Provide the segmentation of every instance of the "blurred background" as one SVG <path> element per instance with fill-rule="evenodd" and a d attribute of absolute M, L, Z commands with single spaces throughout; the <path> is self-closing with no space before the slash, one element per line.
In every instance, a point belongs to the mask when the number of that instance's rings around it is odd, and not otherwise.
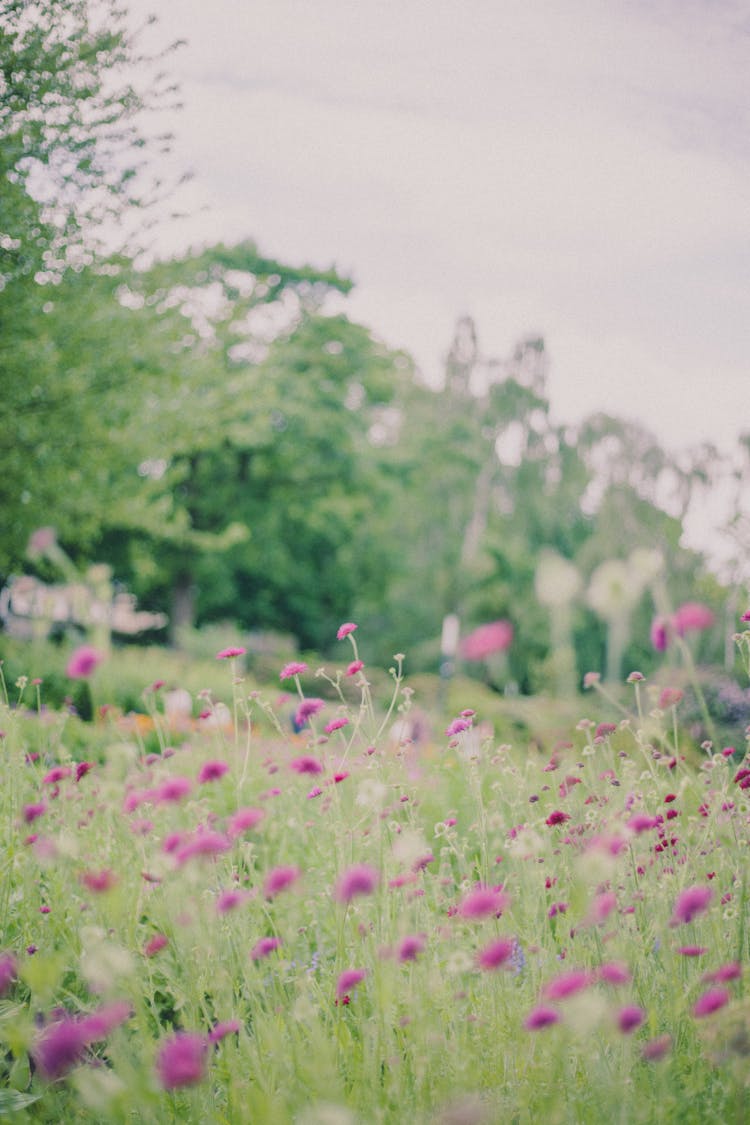
<path fill-rule="evenodd" d="M 750 219 L 747 203 L 750 15 L 742 3 L 570 4 L 371 4 L 162 0 L 154 22 L 144 3 L 41 1 L 0 4 L 0 516 L 0 658 L 29 643 L 165 646 L 202 657 L 236 640 L 260 677 L 292 653 L 336 654 L 335 629 L 345 619 L 359 623 L 368 661 L 385 663 L 405 651 L 410 671 L 438 677 L 468 676 L 506 697 L 577 691 L 588 670 L 616 683 L 633 670 L 684 669 L 685 647 L 721 696 L 737 671 L 732 636 L 750 603 L 750 426 L 747 385 Z"/>

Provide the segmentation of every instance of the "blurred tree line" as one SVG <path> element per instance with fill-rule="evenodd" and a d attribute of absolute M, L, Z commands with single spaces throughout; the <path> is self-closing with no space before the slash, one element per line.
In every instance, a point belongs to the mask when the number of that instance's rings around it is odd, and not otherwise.
<path fill-rule="evenodd" d="M 446 356 L 443 386 L 427 387 L 407 355 L 389 348 L 344 312 L 351 282 L 334 271 L 292 265 L 264 256 L 252 242 L 217 247 L 136 269 L 132 245 L 104 253 L 96 240 L 105 216 L 146 213 L 164 186 L 149 180 L 149 151 L 168 142 L 139 127 L 151 104 L 174 93 L 152 58 L 152 70 L 113 2 L 0 3 L 0 426 L 0 580 L 30 568 L 25 547 L 36 527 L 53 524 L 67 553 L 79 564 L 105 560 L 145 607 L 169 612 L 172 640 L 194 626 L 229 620 L 245 631 L 273 630 L 293 635 L 301 647 L 326 652 L 340 620 L 353 619 L 366 628 L 370 656 L 387 662 L 396 650 L 408 651 L 411 669 L 440 667 L 440 628 L 446 615 L 457 614 L 463 630 L 501 617 L 513 623 L 515 640 L 500 669 L 481 669 L 498 684 L 533 692 L 546 682 L 554 656 L 549 607 L 538 594 L 540 560 L 566 560 L 577 576 L 569 611 L 577 668 L 603 668 L 608 635 L 619 621 L 618 661 L 646 669 L 652 660 L 648 629 L 653 615 L 690 598 L 703 600 L 721 615 L 729 595 L 698 554 L 681 546 L 682 521 L 695 497 L 723 476 L 740 492 L 750 480 L 750 441 L 730 466 L 710 447 L 670 457 L 643 426 L 600 414 L 572 427 L 553 422 L 547 392 L 547 354 L 543 339 L 523 339 L 502 359 L 483 355 L 472 319 L 460 318 Z M 637 549 L 659 553 L 664 565 L 642 582 L 632 576 Z M 126 80 L 136 63 L 154 77 L 139 91 Z M 706 657 L 718 662 L 724 654 L 717 636 L 702 638 Z M 747 548 L 747 524 L 734 518 L 738 561 Z M 600 569 L 615 560 L 625 571 Z"/>

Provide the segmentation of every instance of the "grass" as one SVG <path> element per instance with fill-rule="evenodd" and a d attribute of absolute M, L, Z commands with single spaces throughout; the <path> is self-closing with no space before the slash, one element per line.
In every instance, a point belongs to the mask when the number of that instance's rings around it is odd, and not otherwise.
<path fill-rule="evenodd" d="M 222 682 L 202 697 L 204 717 L 176 727 L 166 719 L 163 687 L 147 693 L 147 726 L 123 723 L 117 714 L 86 725 L 64 712 L 39 710 L 31 683 L 3 709 L 2 868 L 0 911 L 0 1115 L 14 1121 L 365 1123 L 697 1122 L 746 1120 L 750 1016 L 743 978 L 747 961 L 748 792 L 741 753 L 714 748 L 699 758 L 679 725 L 679 705 L 660 711 L 647 683 L 632 686 L 624 717 L 600 695 L 547 707 L 529 740 L 534 701 L 515 701 L 493 722 L 451 686 L 451 730 L 431 699 L 421 742 L 394 740 L 394 723 L 421 706 L 393 662 L 390 700 L 371 691 L 367 668 L 348 677 L 337 671 L 288 677 L 287 698 L 244 679 L 238 662 L 218 662 Z M 289 728 L 293 708 L 310 696 L 324 703 L 299 735 Z M 177 1031 L 198 1037 L 175 1048 L 196 1051 L 179 1072 L 168 1060 Z M 72 1058 L 49 1055 L 54 1034 L 73 1043 Z M 104 667 L 93 677 L 97 704 L 104 684 Z M 700 903 L 691 913 L 685 891 Z"/>

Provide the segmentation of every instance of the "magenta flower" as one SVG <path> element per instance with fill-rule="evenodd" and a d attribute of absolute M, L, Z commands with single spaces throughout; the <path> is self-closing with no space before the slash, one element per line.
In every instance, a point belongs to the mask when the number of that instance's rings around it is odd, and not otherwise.
<path fill-rule="evenodd" d="M 81 877 L 81 881 L 86 887 L 86 888 L 94 893 L 103 893 L 113 888 L 118 881 L 114 873 L 109 869 L 103 869 L 99 871 L 84 871 Z"/>
<path fill-rule="evenodd" d="M 659 710 L 666 710 L 670 707 L 675 706 L 683 699 L 683 693 L 680 689 L 667 687 L 660 692 L 658 703 Z"/>
<path fill-rule="evenodd" d="M 168 945 L 168 938 L 163 933 L 158 933 L 149 939 L 145 944 L 143 948 L 144 955 L 151 958 Z"/>
<path fill-rule="evenodd" d="M 67 766 L 61 766 L 59 765 L 52 768 L 42 779 L 42 783 L 54 785 L 60 781 L 71 776 L 72 772 L 71 768 Z"/>
<path fill-rule="evenodd" d="M 566 822 L 571 819 L 571 815 L 560 810 L 555 810 L 549 814 L 545 821 L 548 826 L 555 826 Z"/>
<path fill-rule="evenodd" d="M 186 777 L 180 776 L 176 776 L 168 779 L 163 782 L 153 791 L 153 795 L 158 802 L 172 802 L 176 803 L 189 794 L 192 788 L 192 782 Z"/>
<path fill-rule="evenodd" d="M 24 806 L 22 812 L 25 823 L 29 824 L 45 813 L 48 807 L 43 800 L 41 802 L 29 804 Z"/>
<path fill-rule="evenodd" d="M 642 1053 L 642 1057 L 647 1061 L 658 1061 L 663 1058 L 670 1051 L 672 1044 L 672 1040 L 670 1034 L 664 1034 L 649 1041 L 643 1046 Z"/>
<path fill-rule="evenodd" d="M 674 926 L 689 923 L 698 915 L 702 913 L 708 908 L 713 896 L 711 889 L 707 886 L 695 885 L 687 888 L 680 893 L 675 904 L 670 924 Z"/>
<path fill-rule="evenodd" d="M 229 770 L 229 764 L 222 760 L 209 760 L 202 765 L 197 778 L 198 782 L 202 784 L 208 782 L 217 780 L 224 776 Z"/>
<path fill-rule="evenodd" d="M 712 627 L 715 620 L 714 614 L 707 606 L 696 602 L 689 602 L 679 606 L 672 619 L 675 631 L 680 637 L 691 631 L 701 631 Z"/>
<path fill-rule="evenodd" d="M 9 990 L 11 985 L 16 978 L 17 970 L 16 960 L 11 953 L 2 953 L 0 956 L 0 996 L 2 996 Z"/>
<path fill-rule="evenodd" d="M 212 831 L 202 831 L 182 843 L 179 837 L 174 853 L 176 862 L 180 867 L 190 859 L 197 856 L 214 857 L 228 850 L 231 846 L 230 840 L 222 834 Z M 164 843 L 165 848 L 168 841 L 166 839 Z"/>
<path fill-rule="evenodd" d="M 230 646 L 217 653 L 216 659 L 230 659 L 245 655 L 246 651 L 245 647 L 234 646 Z"/>
<path fill-rule="evenodd" d="M 742 967 L 739 961 L 732 961 L 721 966 L 715 970 L 705 973 L 702 979 L 707 982 L 722 983 L 741 978 L 742 972 Z"/>
<path fill-rule="evenodd" d="M 543 994 L 547 999 L 554 1000 L 563 999 L 587 988 L 595 978 L 591 972 L 580 970 L 572 970 L 558 976 L 546 984 L 543 990 Z"/>
<path fill-rule="evenodd" d="M 32 1049 L 32 1055 L 37 1067 L 44 1078 L 51 1081 L 61 1077 L 76 1065 L 84 1055 L 86 1044 L 85 1034 L 80 1022 L 67 1015 L 57 1021 L 46 1026 L 39 1035 Z"/>
<path fill-rule="evenodd" d="M 415 961 L 420 954 L 424 951 L 426 943 L 426 936 L 422 934 L 408 935 L 401 939 L 396 952 L 397 959 L 401 962 L 406 962 Z"/>
<path fill-rule="evenodd" d="M 308 665 L 303 662 L 294 661 L 286 664 L 282 669 L 280 675 L 280 679 L 283 680 L 300 675 L 308 671 Z"/>
<path fill-rule="evenodd" d="M 616 896 L 613 892 L 602 892 L 595 897 L 591 905 L 589 917 L 596 924 L 602 924 L 616 907 L 617 903 Z"/>
<path fill-rule="evenodd" d="M 264 892 L 267 897 L 271 898 L 292 885 L 298 880 L 301 874 L 300 869 L 296 866 L 278 866 L 269 871 L 266 877 L 264 885 Z"/>
<path fill-rule="evenodd" d="M 93 769 L 93 764 L 86 761 L 82 761 L 77 763 L 75 771 L 75 779 L 78 783 L 87 773 Z"/>
<path fill-rule="evenodd" d="M 156 1069 L 161 1085 L 168 1090 L 199 1083 L 205 1077 L 206 1060 L 208 1041 L 205 1036 L 186 1032 L 177 1032 L 164 1041 L 157 1056 Z"/>
<path fill-rule="evenodd" d="M 230 837 L 234 838 L 256 827 L 265 816 L 265 811 L 261 809 L 252 807 L 245 807 L 237 810 L 230 818 L 227 827 L 227 833 Z"/>
<path fill-rule="evenodd" d="M 445 731 L 446 736 L 451 738 L 470 729 L 472 725 L 470 718 L 466 718 L 458 717 L 451 722 Z"/>
<path fill-rule="evenodd" d="M 695 945 L 685 945 L 678 947 L 677 952 L 683 956 L 696 957 L 704 955 L 708 952 L 708 948 L 706 947 Z"/>
<path fill-rule="evenodd" d="M 489 971 L 497 969 L 508 962 L 513 953 L 514 945 L 512 939 L 498 939 L 480 950 L 477 955 L 477 963 L 481 969 Z"/>
<path fill-rule="evenodd" d="M 250 956 L 252 960 L 260 960 L 270 955 L 274 951 L 280 947 L 282 943 L 278 937 L 272 936 L 259 939 L 251 951 Z"/>
<path fill-rule="evenodd" d="M 355 660 L 349 664 L 344 675 L 349 676 L 354 676 L 358 672 L 364 667 L 364 662 L 361 660 Z"/>
<path fill-rule="evenodd" d="M 357 629 L 357 625 L 352 622 L 347 622 L 340 626 L 337 631 L 337 639 L 342 640 Z"/>
<path fill-rule="evenodd" d="M 539 1030 L 548 1027 L 560 1021 L 560 1014 L 555 1009 L 541 1005 L 534 1008 L 527 1017 L 523 1025 L 526 1030 Z"/>
<path fill-rule="evenodd" d="M 334 896 L 340 903 L 347 904 L 355 897 L 373 894 L 378 884 L 380 877 L 379 872 L 374 868 L 366 864 L 356 864 L 345 870 L 340 877 L 335 887 Z"/>
<path fill-rule="evenodd" d="M 104 654 L 91 645 L 83 645 L 74 650 L 69 659 L 66 669 L 66 674 L 69 678 L 78 679 L 84 679 L 89 677 L 104 659 Z"/>
<path fill-rule="evenodd" d="M 633 1005 L 628 1005 L 621 1008 L 617 1015 L 617 1024 L 620 1031 L 624 1034 L 629 1034 L 635 1030 L 644 1022 L 646 1013 L 640 1007 Z"/>
<path fill-rule="evenodd" d="M 696 1018 L 703 1018 L 715 1012 L 727 1004 L 730 999 L 730 993 L 725 988 L 715 988 L 707 991 L 700 996 L 694 1005 L 692 1010 L 693 1014 Z"/>
<path fill-rule="evenodd" d="M 298 707 L 294 717 L 295 725 L 299 728 L 303 726 L 309 719 L 322 710 L 325 704 L 323 700 L 318 698 L 309 698 L 302 701 Z"/>
<path fill-rule="evenodd" d="M 349 724 L 349 719 L 345 717 L 341 717 L 332 720 L 325 726 L 324 731 L 326 734 L 330 734 L 337 730 L 342 728 Z"/>
<path fill-rule="evenodd" d="M 627 822 L 627 827 L 637 834 L 656 828 L 663 822 L 663 818 L 659 816 L 651 816 L 645 813 L 635 813 Z"/>
<path fill-rule="evenodd" d="M 305 774 L 316 775 L 323 772 L 323 767 L 320 761 L 312 756 L 305 755 L 290 761 L 290 768 L 299 774 Z"/>
<path fill-rule="evenodd" d="M 457 914 L 466 919 L 476 919 L 491 916 L 499 917 L 509 904 L 510 899 L 500 886 L 494 888 L 483 886 L 479 886 L 467 894 L 459 905 Z"/>
<path fill-rule="evenodd" d="M 336 991 L 337 998 L 341 1000 L 353 989 L 367 977 L 367 971 L 362 969 L 350 969 L 342 972 L 339 977 L 337 982 Z"/>
<path fill-rule="evenodd" d="M 609 962 L 600 965 L 597 971 L 597 975 L 600 980 L 610 984 L 616 985 L 628 983 L 632 977 L 626 965 L 619 962 Z"/>
<path fill-rule="evenodd" d="M 99 1009 L 79 1019 L 79 1025 L 82 1031 L 84 1040 L 87 1044 L 106 1038 L 114 1029 L 132 1017 L 133 1009 L 128 1001 L 121 1000 L 110 1002 Z"/>
<path fill-rule="evenodd" d="M 220 1041 L 224 1038 L 231 1034 L 238 1033 L 241 1028 L 240 1021 L 233 1019 L 231 1020 L 216 1023 L 209 1033 L 208 1040 L 212 1044 Z"/>
<path fill-rule="evenodd" d="M 652 622 L 650 632 L 650 638 L 653 648 L 658 652 L 664 652 L 668 648 L 670 637 L 670 626 L 667 620 L 661 616 L 656 616 Z"/>
<path fill-rule="evenodd" d="M 216 901 L 216 908 L 218 913 L 223 914 L 229 912 L 246 901 L 250 897 L 248 892 L 238 889 L 230 889 L 220 893 Z"/>

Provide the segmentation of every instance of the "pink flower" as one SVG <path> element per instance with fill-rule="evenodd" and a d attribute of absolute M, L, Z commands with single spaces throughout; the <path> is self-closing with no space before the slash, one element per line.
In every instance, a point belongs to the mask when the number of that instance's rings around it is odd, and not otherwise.
<path fill-rule="evenodd" d="M 419 955 L 424 951 L 426 943 L 426 938 L 424 934 L 419 934 L 405 936 L 400 942 L 397 948 L 396 955 L 398 960 L 403 963 L 416 960 Z"/>
<path fill-rule="evenodd" d="M 670 924 L 674 926 L 679 924 L 689 923 L 698 915 L 702 913 L 708 908 L 713 896 L 712 890 L 708 886 L 695 885 L 687 888 L 680 893 L 675 904 Z"/>
<path fill-rule="evenodd" d="M 364 662 L 361 660 L 355 660 L 349 664 L 344 675 L 349 676 L 354 676 L 358 672 L 364 667 Z"/>
<path fill-rule="evenodd" d="M 149 939 L 145 944 L 143 948 L 144 955 L 151 958 L 168 945 L 168 938 L 163 933 L 158 933 Z"/>
<path fill-rule="evenodd" d="M 653 648 L 658 652 L 663 652 L 668 648 L 670 637 L 670 626 L 668 620 L 662 616 L 656 616 L 652 622 L 650 632 L 650 638 Z"/>
<path fill-rule="evenodd" d="M 658 816 L 650 816 L 644 813 L 635 813 L 627 822 L 627 827 L 637 834 L 650 830 L 659 826 L 662 822 L 662 818 Z"/>
<path fill-rule="evenodd" d="M 177 802 L 187 795 L 192 790 L 192 783 L 188 778 L 181 776 L 176 776 L 165 780 L 152 792 L 157 801 L 164 802 Z"/>
<path fill-rule="evenodd" d="M 124 1000 L 110 1002 L 94 1012 L 80 1018 L 79 1022 L 86 1044 L 106 1038 L 115 1029 L 131 1017 L 133 1013 L 130 1003 Z"/>
<path fill-rule="evenodd" d="M 75 771 L 75 779 L 78 783 L 89 771 L 93 769 L 93 765 L 85 760 L 77 763 Z"/>
<path fill-rule="evenodd" d="M 297 866 L 278 866 L 269 871 L 266 877 L 264 885 L 264 892 L 267 897 L 271 898 L 292 885 L 299 879 L 301 872 Z"/>
<path fill-rule="evenodd" d="M 337 998 L 341 1000 L 353 989 L 367 977 L 367 971 L 362 969 L 350 969 L 342 972 L 339 977 L 337 982 L 336 991 Z"/>
<path fill-rule="evenodd" d="M 251 951 L 250 956 L 252 960 L 259 960 L 266 957 L 281 946 L 282 942 L 278 937 L 271 936 L 259 939 Z"/>
<path fill-rule="evenodd" d="M 39 1070 L 44 1078 L 51 1081 L 61 1077 L 76 1065 L 84 1055 L 86 1044 L 85 1035 L 79 1021 L 65 1014 L 64 1017 L 46 1026 L 38 1036 L 32 1050 L 32 1055 Z"/>
<path fill-rule="evenodd" d="M 704 955 L 708 952 L 708 948 L 706 947 L 695 945 L 685 945 L 678 947 L 677 952 L 683 956 L 696 957 Z"/>
<path fill-rule="evenodd" d="M 300 675 L 308 671 L 308 665 L 303 662 L 294 661 L 286 664 L 282 669 L 280 675 L 280 679 L 283 680 Z"/>
<path fill-rule="evenodd" d="M 302 701 L 297 709 L 294 718 L 295 724 L 298 728 L 303 726 L 309 719 L 320 711 L 325 705 L 323 700 L 318 698 L 309 698 Z"/>
<path fill-rule="evenodd" d="M 216 1023 L 209 1033 L 208 1037 L 208 1041 L 213 1044 L 218 1042 L 229 1035 L 239 1032 L 241 1028 L 241 1022 L 235 1019 Z"/>
<path fill-rule="evenodd" d="M 617 1016 L 617 1023 L 620 1030 L 624 1034 L 629 1034 L 640 1026 L 645 1021 L 645 1012 L 640 1007 L 633 1005 L 627 1005 L 620 1009 Z"/>
<path fill-rule="evenodd" d="M 340 903 L 348 904 L 354 897 L 373 894 L 379 882 L 379 872 L 374 868 L 366 864 L 358 864 L 350 867 L 343 872 L 336 885 L 334 896 Z"/>
<path fill-rule="evenodd" d="M 81 877 L 81 882 L 91 891 L 95 893 L 103 893 L 113 888 L 118 881 L 114 873 L 108 869 L 104 869 L 99 871 L 85 871 Z"/>
<path fill-rule="evenodd" d="M 324 730 L 326 734 L 330 734 L 337 730 L 342 728 L 349 724 L 349 718 L 341 717 L 332 720 L 325 726 Z"/>
<path fill-rule="evenodd" d="M 42 783 L 54 785 L 66 778 L 71 776 L 72 772 L 70 767 L 58 765 L 52 768 L 42 779 Z"/>
<path fill-rule="evenodd" d="M 560 1014 L 555 1009 L 541 1005 L 534 1008 L 527 1017 L 523 1025 L 526 1030 L 540 1030 L 556 1023 L 560 1021 Z"/>
<path fill-rule="evenodd" d="M 510 900 L 508 895 L 499 887 L 494 888 L 479 886 L 467 894 L 459 905 L 457 914 L 466 919 L 475 919 L 490 916 L 499 917 L 509 904 Z"/>
<path fill-rule="evenodd" d="M 545 823 L 549 826 L 553 826 L 564 823 L 572 818 L 569 814 L 560 810 L 555 810 L 546 818 Z"/>
<path fill-rule="evenodd" d="M 66 674 L 69 678 L 84 679 L 89 677 L 104 659 L 104 654 L 91 645 L 83 645 L 74 650 L 69 659 L 66 669 Z"/>
<path fill-rule="evenodd" d="M 599 966 L 596 974 L 600 980 L 610 984 L 616 985 L 628 983 L 631 979 L 631 975 L 627 967 L 623 964 L 619 962 L 608 962 Z"/>
<path fill-rule="evenodd" d="M 593 974 L 587 971 L 579 970 L 572 970 L 560 975 L 547 983 L 543 989 L 543 995 L 549 1000 L 560 1000 L 581 991 L 589 986 L 594 980 Z"/>
<path fill-rule="evenodd" d="M 229 766 L 227 762 L 220 760 L 209 760 L 204 763 L 199 771 L 197 780 L 201 784 L 219 779 L 229 771 Z"/>
<path fill-rule="evenodd" d="M 661 691 L 658 701 L 658 706 L 660 710 L 665 710 L 672 706 L 676 706 L 683 698 L 683 692 L 679 689 L 666 687 Z"/>
<path fill-rule="evenodd" d="M 184 842 L 178 844 L 174 853 L 177 864 L 181 866 L 188 860 L 196 856 L 214 857 L 230 849 L 231 843 L 227 837 L 219 833 L 211 831 L 203 831 Z"/>
<path fill-rule="evenodd" d="M 165 1040 L 157 1056 L 156 1068 L 160 1083 L 166 1090 L 196 1084 L 205 1077 L 206 1057 L 209 1043 L 205 1036 L 186 1032 L 178 1032 Z"/>
<path fill-rule="evenodd" d="M 22 810 L 25 823 L 29 824 L 31 823 L 46 812 L 47 806 L 43 800 L 41 802 L 25 805 Z"/>
<path fill-rule="evenodd" d="M 451 738 L 471 728 L 472 724 L 470 719 L 460 717 L 453 720 L 446 729 L 445 733 L 447 737 Z"/>
<path fill-rule="evenodd" d="M 739 961 L 735 961 L 724 964 L 715 970 L 705 973 L 702 979 L 707 982 L 721 983 L 740 978 L 742 974 L 742 967 Z"/>
<path fill-rule="evenodd" d="M 603 923 L 616 907 L 617 903 L 616 896 L 613 892 L 603 892 L 595 897 L 591 905 L 589 917 L 595 924 L 599 924 Z"/>
<path fill-rule="evenodd" d="M 663 1058 L 670 1051 L 672 1044 L 672 1040 L 670 1034 L 664 1034 L 649 1041 L 643 1046 L 642 1053 L 642 1057 L 647 1061 L 657 1061 Z"/>
<path fill-rule="evenodd" d="M 265 811 L 261 809 L 252 807 L 245 807 L 237 810 L 230 818 L 227 827 L 227 835 L 234 838 L 256 827 L 265 816 Z"/>
<path fill-rule="evenodd" d="M 687 602 L 679 607 L 673 617 L 673 624 L 676 632 L 680 637 L 691 631 L 701 631 L 712 627 L 715 620 L 713 612 L 705 605 L 695 602 Z"/>
<path fill-rule="evenodd" d="M 693 1015 L 697 1018 L 703 1018 L 715 1012 L 727 1004 L 731 998 L 728 990 L 721 988 L 714 989 L 710 989 L 701 995 L 693 1006 Z"/>
<path fill-rule="evenodd" d="M 234 646 L 230 646 L 217 653 L 216 659 L 230 659 L 245 655 L 246 651 L 245 647 Z"/>
<path fill-rule="evenodd" d="M 480 968 L 484 970 L 494 970 L 505 964 L 512 957 L 514 946 L 512 939 L 497 939 L 478 952 L 477 957 L 477 962 Z"/>
<path fill-rule="evenodd" d="M 13 955 L 9 953 L 2 953 L 0 956 L 0 996 L 2 996 L 9 990 L 12 983 L 16 978 L 17 968 L 16 961 Z"/>
<path fill-rule="evenodd" d="M 337 639 L 342 640 L 357 629 L 357 625 L 352 622 L 347 622 L 340 626 L 337 631 Z"/>
<path fill-rule="evenodd" d="M 30 537 L 27 548 L 27 552 L 30 557 L 34 558 L 44 554 L 51 549 L 56 546 L 56 531 L 54 527 L 45 526 L 35 530 Z"/>
<path fill-rule="evenodd" d="M 291 761 L 290 768 L 299 774 L 305 774 L 316 775 L 323 772 L 323 766 L 319 760 L 311 756 L 304 755 Z"/>
<path fill-rule="evenodd" d="M 216 908 L 218 913 L 223 914 L 229 912 L 249 899 L 249 892 L 238 889 L 230 889 L 220 893 L 216 901 Z"/>

